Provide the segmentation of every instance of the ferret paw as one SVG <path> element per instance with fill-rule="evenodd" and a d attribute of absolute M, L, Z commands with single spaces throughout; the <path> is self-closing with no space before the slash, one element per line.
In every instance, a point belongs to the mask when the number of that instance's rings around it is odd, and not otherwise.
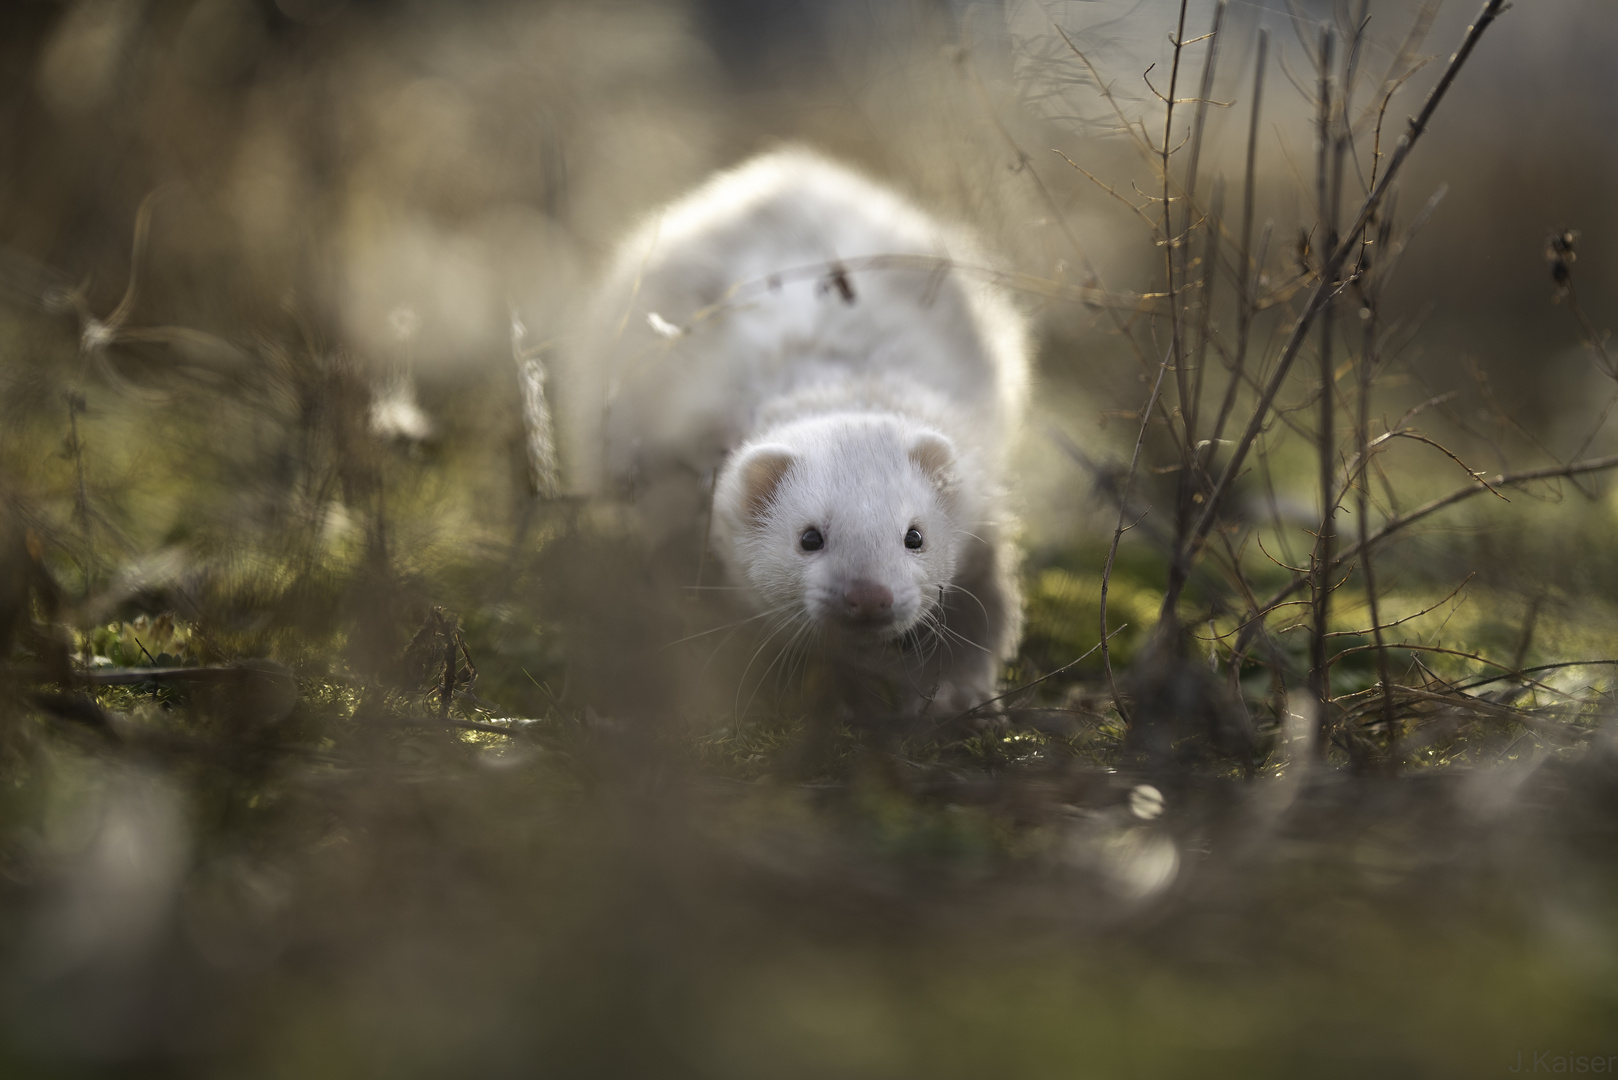
<path fill-rule="evenodd" d="M 1003 711 L 1002 703 L 995 700 L 996 691 L 993 685 L 975 682 L 965 683 L 941 683 L 932 694 L 920 697 L 916 712 L 941 720 L 950 720 L 970 712 L 977 715 L 988 716 L 997 715 Z"/>

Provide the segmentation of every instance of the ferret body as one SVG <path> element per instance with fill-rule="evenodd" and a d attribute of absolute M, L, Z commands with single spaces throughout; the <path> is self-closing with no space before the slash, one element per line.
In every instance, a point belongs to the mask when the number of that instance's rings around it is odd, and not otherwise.
<path fill-rule="evenodd" d="M 581 333 L 570 414 L 584 417 L 569 443 L 572 471 L 587 490 L 630 490 L 652 519 L 700 518 L 704 508 L 669 491 L 698 491 L 697 477 L 711 482 L 711 549 L 751 605 L 799 640 L 812 640 L 849 673 L 876 673 L 894 681 L 908 710 L 948 715 L 992 698 L 1000 667 L 1018 643 L 1020 616 L 1002 505 L 1007 449 L 1022 413 L 1027 375 L 1026 332 L 1021 316 L 987 280 L 983 258 L 966 235 L 931 218 L 889 190 L 803 149 L 773 152 L 722 174 L 654 216 L 620 249 Z"/>

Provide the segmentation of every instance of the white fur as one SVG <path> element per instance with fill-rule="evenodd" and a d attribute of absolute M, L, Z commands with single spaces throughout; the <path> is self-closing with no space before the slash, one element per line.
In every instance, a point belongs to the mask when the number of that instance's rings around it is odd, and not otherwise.
<path fill-rule="evenodd" d="M 1022 411 L 1027 374 L 1025 327 L 1018 313 L 989 282 L 989 266 L 966 235 L 927 216 L 891 191 L 803 149 L 767 154 L 713 180 L 653 216 L 621 249 L 587 319 L 563 414 L 576 420 L 565 436 L 574 485 L 586 490 L 654 490 L 664 477 L 711 475 L 714 469 L 713 550 L 760 608 L 789 613 L 853 664 L 905 679 L 915 705 L 954 710 L 991 696 L 999 666 L 1015 646 L 1020 618 L 999 516 L 1006 450 Z M 850 590 L 862 584 L 892 591 L 891 621 L 850 618 Z M 819 551 L 804 551 L 799 540 L 812 527 L 824 537 Z M 904 544 L 911 527 L 924 537 L 918 550 Z"/>
<path fill-rule="evenodd" d="M 714 501 L 714 543 L 767 607 L 819 624 L 837 625 L 847 585 L 858 580 L 882 584 L 893 592 L 894 622 L 866 630 L 854 624 L 843 631 L 853 637 L 895 638 L 914 628 L 935 602 L 938 589 L 953 581 L 963 541 L 963 523 L 952 501 L 908 455 L 915 439 L 936 434 L 899 415 L 886 413 L 836 413 L 803 419 L 770 429 L 735 452 L 737 465 L 761 451 L 789 456 L 791 464 L 760 515 L 749 514 L 744 500 L 742 468 L 730 466 L 721 473 Z M 813 552 L 801 549 L 800 538 L 810 528 L 821 534 L 823 547 Z M 922 533 L 922 548 L 906 549 L 903 538 L 911 527 Z"/>

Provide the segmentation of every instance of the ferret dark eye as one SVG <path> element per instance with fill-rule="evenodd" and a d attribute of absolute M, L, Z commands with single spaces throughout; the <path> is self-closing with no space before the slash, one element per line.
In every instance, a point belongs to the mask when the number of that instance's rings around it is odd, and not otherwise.
<path fill-rule="evenodd" d="M 817 551 L 823 547 L 824 541 L 822 534 L 816 528 L 809 528 L 800 535 L 800 547 L 805 551 Z"/>
<path fill-rule="evenodd" d="M 922 548 L 924 543 L 924 539 L 921 532 L 918 528 L 912 527 L 906 533 L 904 539 L 904 543 L 907 548 L 914 550 Z"/>

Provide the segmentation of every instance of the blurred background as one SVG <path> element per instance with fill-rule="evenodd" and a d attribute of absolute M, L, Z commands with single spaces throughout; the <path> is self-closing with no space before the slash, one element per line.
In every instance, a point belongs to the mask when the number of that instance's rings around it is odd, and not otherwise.
<path fill-rule="evenodd" d="M 289 316 L 370 372 L 408 366 L 438 400 L 446 386 L 510 375 L 509 316 L 518 312 L 534 341 L 564 343 L 578 298 L 612 246 L 641 216 L 714 170 L 782 141 L 807 141 L 860 166 L 984 232 L 1014 266 L 1040 280 L 1082 282 L 1086 275 L 1053 206 L 1112 290 L 1150 292 L 1157 260 L 1144 223 L 1052 153 L 1057 148 L 1120 192 L 1152 188 L 1148 167 L 1118 125 L 1159 115 L 1142 72 L 1167 65 L 1175 4 L 1071 2 L 794 3 L 416 4 L 234 1 L 65 4 L 24 0 L 5 14 L 5 168 L 0 230 L 13 261 L 14 295 L 26 300 L 52 283 L 82 286 L 88 311 L 106 317 L 128 283 L 136 209 L 154 197 L 136 325 L 189 327 L 235 342 Z M 1401 340 L 1430 388 L 1474 392 L 1477 369 L 1554 454 L 1572 452 L 1587 425 L 1579 408 L 1608 381 L 1586 361 L 1578 323 L 1554 300 L 1543 252 L 1550 231 L 1579 229 L 1578 296 L 1597 333 L 1612 323 L 1614 146 L 1609 138 L 1618 98 L 1605 62 L 1618 31 L 1600 0 L 1553 0 L 1499 26 L 1467 68 L 1401 186 L 1408 216 L 1442 186 L 1448 191 L 1405 260 L 1391 315 L 1409 325 Z M 1259 156 L 1258 221 L 1273 223 L 1277 271 L 1315 219 L 1307 85 L 1312 50 L 1331 3 L 1231 3 L 1215 88 L 1202 174 L 1241 181 L 1253 45 L 1261 27 L 1275 40 Z M 1093 312 L 1028 295 L 1054 342 L 1040 354 L 1049 376 L 1103 397 L 1079 406 L 1072 436 L 1101 451 L 1086 436 L 1101 411 L 1139 407 L 1135 387 L 1118 388 L 1117 335 Z M 1363 67 L 1381 77 L 1416 21 L 1419 4 L 1372 4 Z M 1474 12 L 1448 3 L 1424 20 L 1417 55 L 1444 59 Z M 1438 74 L 1433 62 L 1403 83 L 1388 112 L 1390 144 Z M 1116 114 L 1055 30 L 1060 25 L 1117 96 Z M 1212 11 L 1190 10 L 1188 31 L 1206 32 Z M 43 280 L 16 267 L 19 257 L 38 263 Z M 415 423 L 447 418 L 433 405 Z M 1057 537 L 1083 522 L 1053 521 Z"/>
<path fill-rule="evenodd" d="M 1018 475 L 1031 631 L 1013 681 L 1043 676 L 1095 645 L 1099 567 L 1118 514 L 1105 486 L 1132 449 L 1146 386 L 1112 311 L 1159 350 L 1146 295 L 1163 286 L 1148 197 L 1159 183 L 1125 124 L 1158 143 L 1177 4 L 1164 0 L 748 0 L 406 3 L 380 0 L 12 0 L 0 15 L 0 655 L 7 666 L 0 720 L 0 1071 L 16 1076 L 927 1076 L 1494 1075 L 1546 1052 L 1618 1063 L 1611 671 L 1582 664 L 1551 688 L 1577 706 L 1556 723 L 1430 713 L 1393 773 L 1312 772 L 1287 755 L 1278 705 L 1262 784 L 1225 765 L 1170 779 L 1131 772 L 1093 660 L 1041 700 L 1069 726 L 918 740 L 881 728 L 826 732 L 782 694 L 753 707 L 744 647 L 666 644 L 717 615 L 666 599 L 608 515 L 534 500 L 519 358 L 564 356 L 593 276 L 639 219 L 714 171 L 786 141 L 814 144 L 983 234 L 1039 331 L 1039 384 Z M 1408 225 L 1438 190 L 1384 300 L 1390 362 L 1373 410 L 1386 424 L 1424 400 L 1423 429 L 1490 474 L 1614 453 L 1601 351 L 1618 315 L 1618 23 L 1609 0 L 1543 0 L 1511 9 L 1483 40 L 1400 178 L 1398 218 Z M 1543 664 L 1618 656 L 1617 501 L 1594 478 L 1474 501 L 1386 555 L 1388 588 L 1435 643 Z M 1257 35 L 1270 35 L 1255 181 L 1271 285 L 1296 275 L 1315 220 L 1312 56 L 1322 30 L 1366 15 L 1364 103 L 1403 56 L 1431 57 L 1387 100 L 1385 154 L 1477 12 L 1470 3 L 1230 1 L 1224 16 L 1200 175 L 1242 184 Z M 1112 592 L 1121 664 L 1141 649 L 1163 593 L 1164 551 L 1151 522 L 1126 538 Z M 181 681 L 106 683 L 67 704 L 68 666 L 196 668 L 269 657 L 220 692 Z M 1312 462 L 1277 439 L 1267 470 L 1276 530 L 1306 548 Z M 1450 460 L 1405 450 L 1387 469 L 1408 507 L 1467 480 Z M 1548 237 L 1577 230 L 1572 293 L 1552 281 Z M 1290 297 L 1255 327 L 1261 351 L 1285 336 Z M 1186 37 L 1207 32 L 1212 4 L 1187 4 Z M 1197 84 L 1205 45 L 1190 47 L 1180 93 Z M 448 649 L 455 707 L 432 696 Z"/>

